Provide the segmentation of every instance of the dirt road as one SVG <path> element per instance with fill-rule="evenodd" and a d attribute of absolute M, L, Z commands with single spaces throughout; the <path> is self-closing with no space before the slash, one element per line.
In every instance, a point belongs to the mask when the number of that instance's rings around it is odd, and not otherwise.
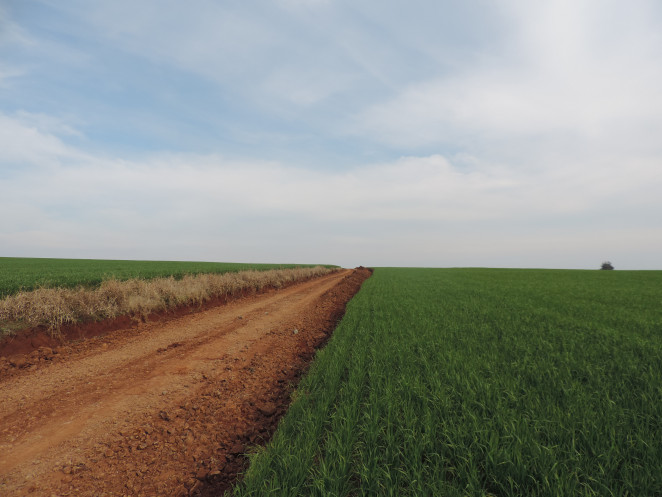
<path fill-rule="evenodd" d="M 0 495 L 216 495 L 229 486 L 245 465 L 244 450 L 268 439 L 288 404 L 293 387 L 318 346 L 323 344 L 344 311 L 344 307 L 370 272 L 361 270 L 345 270 L 283 289 L 240 299 L 222 306 L 159 323 L 149 323 L 55 350 L 45 348 L 31 355 L 34 365 L 0 379 Z"/>

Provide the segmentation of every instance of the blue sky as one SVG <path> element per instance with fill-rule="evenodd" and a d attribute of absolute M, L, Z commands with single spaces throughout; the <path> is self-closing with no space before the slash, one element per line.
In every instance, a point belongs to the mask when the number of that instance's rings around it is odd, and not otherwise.
<path fill-rule="evenodd" d="M 341 1 L 325 0 L 112 2 L 0 0 L 0 210 L 0 256 L 73 257 L 264 262 L 323 262 L 343 265 L 456 266 L 594 268 L 610 259 L 618 269 L 661 269 L 662 236 L 662 3 L 645 0 L 464 1 Z"/>

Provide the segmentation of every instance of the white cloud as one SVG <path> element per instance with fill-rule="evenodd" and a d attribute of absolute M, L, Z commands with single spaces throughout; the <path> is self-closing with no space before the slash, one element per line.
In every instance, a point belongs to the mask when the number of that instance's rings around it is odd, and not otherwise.
<path fill-rule="evenodd" d="M 15 84 L 16 80 L 26 73 L 25 68 L 20 64 L 16 62 L 10 62 L 7 56 L 17 49 L 29 47 L 33 47 L 35 44 L 34 40 L 16 23 L 11 21 L 11 18 L 6 7 L 0 5 L 0 59 L 0 78 L 0 88 L 9 88 Z"/>
<path fill-rule="evenodd" d="M 75 130 L 56 118 L 44 115 L 20 112 L 14 117 L 6 115 L 0 113 L 0 168 L 19 165 L 29 165 L 44 166 L 57 164 L 62 158 L 79 159 L 86 155 L 66 145 L 55 133 L 68 135 L 77 134 Z"/>
<path fill-rule="evenodd" d="M 33 46 L 35 43 L 34 39 L 18 24 L 12 21 L 8 9 L 4 6 L 0 5 L 0 47 L 4 48 L 11 46 Z"/>
<path fill-rule="evenodd" d="M 286 8 L 296 9 L 305 8 L 316 8 L 324 6 L 327 6 L 332 3 L 331 0 L 277 0 L 278 4 Z"/>
<path fill-rule="evenodd" d="M 380 85 L 387 85 L 404 74 L 396 65 L 403 59 L 402 49 L 387 43 L 391 33 L 380 28 L 366 30 L 366 24 L 354 19 L 336 2 L 321 0 L 287 0 L 255 4 L 231 5 L 205 0 L 184 4 L 179 2 L 146 0 L 138 3 L 121 1 L 93 4 L 71 1 L 57 6 L 81 24 L 84 35 L 102 43 L 112 51 L 123 51 L 155 64 L 199 77 L 218 85 L 221 93 L 245 100 L 247 106 L 255 105 L 280 113 L 291 107 L 304 109 L 336 96 L 355 91 L 360 84 L 373 84 L 369 91 L 362 87 L 363 96 L 375 91 L 373 81 Z"/>
<path fill-rule="evenodd" d="M 505 140 L 556 137 L 569 137 L 585 141 L 633 140 L 643 146 L 662 130 L 662 100 L 658 91 L 662 84 L 662 43 L 658 21 L 629 22 L 634 16 L 639 20 L 642 2 L 604 4 L 585 0 L 581 2 L 562 1 L 543 4 L 511 2 L 512 39 L 501 43 L 490 52 L 469 61 L 454 74 L 411 84 L 395 97 L 359 113 L 356 131 L 364 136 L 408 147 L 436 144 L 485 142 L 491 145 Z M 611 16 L 595 15 L 610 10 Z M 647 132 L 653 126 L 655 133 Z"/>
<path fill-rule="evenodd" d="M 72 126 L 68 120 L 42 113 L 34 113 L 21 110 L 15 113 L 15 121 L 25 127 L 39 130 L 39 132 L 61 137 L 70 136 L 83 137 L 82 132 Z"/>
<path fill-rule="evenodd" d="M 630 219 L 658 202 L 657 193 L 662 186 L 650 169 L 636 170 L 625 180 L 605 174 L 600 178 L 563 169 L 530 175 L 471 157 L 446 158 L 439 155 L 412 157 L 340 171 L 294 167 L 275 162 L 229 160 L 217 155 L 154 155 L 138 160 L 93 157 L 64 146 L 53 137 L 34 129 L 33 144 L 43 143 L 39 155 L 22 157 L 34 166 L 7 178 L 0 187 L 0 210 L 16 213 L 0 223 L 0 239 L 6 255 L 16 254 L 103 257 L 183 258 L 244 260 L 319 260 L 346 265 L 374 264 L 473 265 L 507 265 L 569 265 L 571 250 L 591 252 L 591 258 L 605 245 L 615 248 L 648 240 L 648 249 L 662 248 L 650 232 L 650 220 L 625 225 L 619 217 Z M 628 242 L 619 239 L 619 232 L 628 232 Z M 46 252 L 33 254 L 34 246 Z M 519 264 L 511 262 L 521 256 Z"/>
<path fill-rule="evenodd" d="M 264 105 L 268 105 L 267 99 L 285 100 L 289 104 L 294 104 L 298 106 L 311 106 L 345 89 L 349 88 L 354 81 L 354 77 L 350 74 L 335 74 L 331 77 L 327 68 L 323 65 L 311 64 L 311 67 L 302 68 L 298 67 L 287 67 L 277 68 L 260 83 L 260 93 L 264 94 Z"/>
<path fill-rule="evenodd" d="M 22 69 L 4 64 L 0 64 L 0 88 L 6 88 L 12 84 L 13 84 L 16 79 L 19 78 L 25 74 L 25 71 Z"/>
<path fill-rule="evenodd" d="M 247 77 L 246 84 L 263 69 L 256 64 L 272 56 L 282 46 L 283 38 L 277 27 L 262 14 L 247 15 L 242 9 L 207 0 L 200 0 L 186 5 L 177 2 L 146 1 L 138 3 L 122 1 L 99 4 L 94 6 L 82 5 L 74 9 L 69 3 L 70 12 L 95 30 L 95 37 L 110 43 L 112 47 L 122 49 L 153 62 L 174 66 L 180 69 L 204 76 L 221 83 L 240 77 Z M 287 58 L 288 52 L 282 52 L 282 58 Z"/>

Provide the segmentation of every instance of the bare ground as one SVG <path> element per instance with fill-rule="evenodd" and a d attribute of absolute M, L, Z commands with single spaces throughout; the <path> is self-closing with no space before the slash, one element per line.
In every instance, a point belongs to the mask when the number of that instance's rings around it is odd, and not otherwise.
<path fill-rule="evenodd" d="M 45 347 L 26 355 L 0 361 L 0 495 L 220 495 L 246 467 L 245 451 L 268 440 L 289 403 L 294 386 L 314 354 L 315 349 L 325 343 L 352 296 L 370 274 L 367 269 L 341 271 L 277 291 L 247 297 L 194 314 L 177 317 L 165 322 L 148 322 L 103 336 L 54 348 Z"/>

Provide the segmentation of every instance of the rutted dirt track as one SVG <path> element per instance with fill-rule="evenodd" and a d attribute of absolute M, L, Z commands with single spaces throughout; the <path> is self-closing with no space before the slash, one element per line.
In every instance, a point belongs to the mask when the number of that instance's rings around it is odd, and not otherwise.
<path fill-rule="evenodd" d="M 370 273 L 362 269 L 345 270 L 283 289 L 240 299 L 222 306 L 159 323 L 148 323 L 53 351 L 48 348 L 33 354 L 36 364 L 0 378 L 0 495 L 220 495 L 246 466 L 245 449 L 268 440 L 290 400 L 290 393 L 318 347 L 324 343 L 343 313 L 346 304 Z"/>

